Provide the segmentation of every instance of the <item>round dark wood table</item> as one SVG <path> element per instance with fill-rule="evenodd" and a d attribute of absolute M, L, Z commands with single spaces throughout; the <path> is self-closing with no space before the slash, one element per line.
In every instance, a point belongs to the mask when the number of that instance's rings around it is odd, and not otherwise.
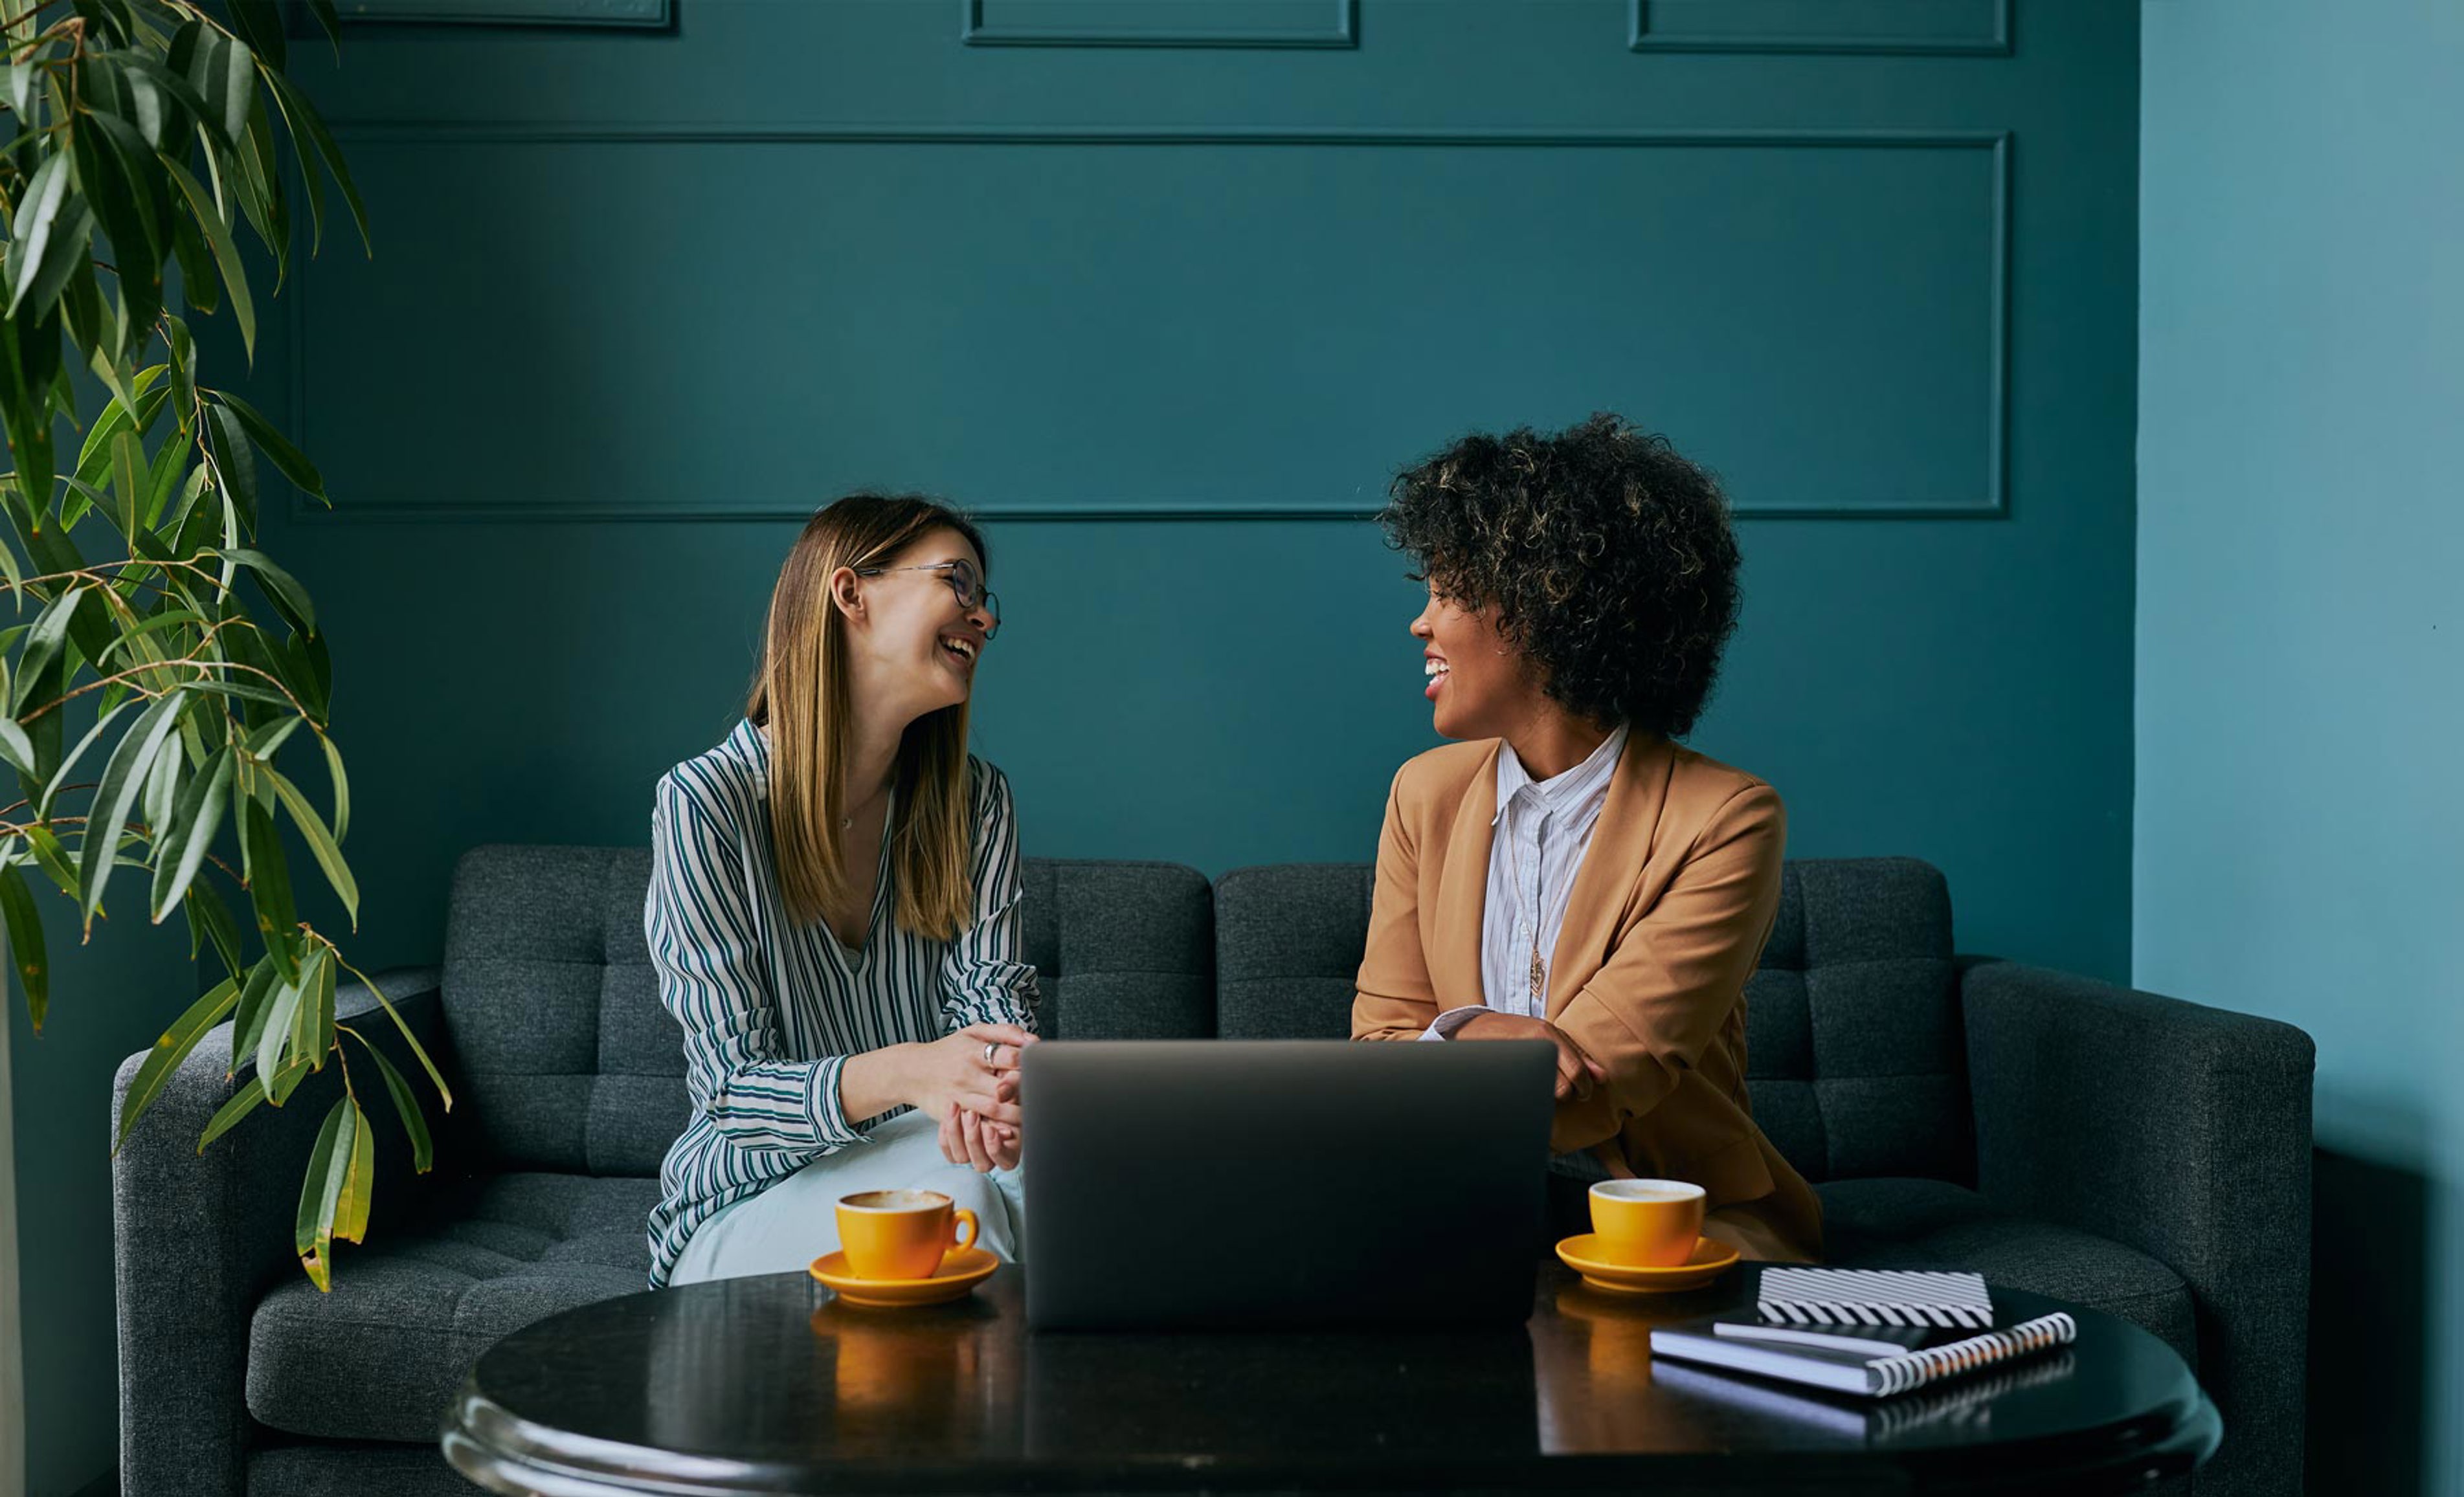
<path fill-rule="evenodd" d="M 637 1494 L 1226 1491 L 1513 1491 L 1630 1489 L 1667 1494 L 1753 1492 L 2123 1491 L 2193 1469 L 2221 1440 L 2218 1414 L 2174 1351 L 2115 1316 L 1997 1288 L 1996 1310 L 2018 1318 L 2067 1309 L 2079 1323 L 2077 1344 L 1997 1371 L 1883 1400 L 1858 1399 L 1650 1357 L 1651 1326 L 1750 1305 L 1756 1269 L 1746 1265 L 1694 1293 L 1631 1298 L 1595 1290 L 1551 1260 L 1538 1276 L 1535 1314 L 1512 1332 L 1029 1333 L 1021 1269 L 1005 1266 L 963 1301 L 929 1309 L 858 1310 L 802 1273 L 726 1281 L 626 1296 L 559 1314 L 511 1334 L 480 1357 L 444 1422 L 442 1449 L 458 1471 L 495 1492 L 553 1497 Z"/>

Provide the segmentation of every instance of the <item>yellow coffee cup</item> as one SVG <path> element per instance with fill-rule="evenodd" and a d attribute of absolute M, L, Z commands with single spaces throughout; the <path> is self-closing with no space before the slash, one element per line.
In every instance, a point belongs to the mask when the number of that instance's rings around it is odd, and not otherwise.
<path fill-rule="evenodd" d="M 1706 1199 L 1703 1187 L 1686 1181 L 1666 1179 L 1611 1179 L 1593 1183 L 1589 1194 L 1591 1216 L 1600 1252 L 1613 1263 L 1636 1266 L 1675 1266 L 1686 1263 L 1692 1255 L 1705 1220 Z"/>
<path fill-rule="evenodd" d="M 956 1206 L 951 1197 L 924 1189 L 865 1191 L 840 1199 L 836 1213 L 844 1255 L 852 1273 L 867 1279 L 925 1279 L 934 1275 L 948 1251 L 973 1246 L 979 1231 L 975 1212 Z M 957 1224 L 963 1224 L 964 1238 L 955 1236 Z"/>

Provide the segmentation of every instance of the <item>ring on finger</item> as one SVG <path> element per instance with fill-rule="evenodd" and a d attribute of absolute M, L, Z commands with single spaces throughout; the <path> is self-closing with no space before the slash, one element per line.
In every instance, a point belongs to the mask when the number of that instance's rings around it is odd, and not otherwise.
<path fill-rule="evenodd" d="M 982 1047 L 982 1056 L 985 1063 L 988 1067 L 996 1063 L 998 1048 L 998 1044 L 994 1042 L 987 1042 Z"/>

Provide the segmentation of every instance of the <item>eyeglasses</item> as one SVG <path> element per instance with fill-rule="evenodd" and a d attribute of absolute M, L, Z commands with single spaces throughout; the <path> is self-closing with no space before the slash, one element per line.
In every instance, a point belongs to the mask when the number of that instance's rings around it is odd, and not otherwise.
<path fill-rule="evenodd" d="M 856 576 L 870 577 L 895 571 L 929 571 L 942 573 L 961 607 L 969 611 L 980 610 L 986 617 L 985 637 L 988 641 L 997 635 L 1001 623 L 997 594 L 982 585 L 982 578 L 972 561 L 962 559 L 937 562 L 893 567 L 875 566 L 853 569 Z"/>

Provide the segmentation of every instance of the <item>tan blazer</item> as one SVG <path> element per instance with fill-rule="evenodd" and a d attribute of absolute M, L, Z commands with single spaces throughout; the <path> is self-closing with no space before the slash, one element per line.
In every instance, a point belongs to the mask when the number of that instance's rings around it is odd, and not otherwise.
<path fill-rule="evenodd" d="M 1705 1188 L 1712 1218 L 1705 1233 L 1735 1243 L 1749 1258 L 1815 1261 L 1821 1249 L 1820 1201 L 1754 1124 L 1747 1091 L 1745 983 L 1770 936 L 1779 902 L 1786 817 L 1778 795 L 1765 782 L 1653 735 L 1630 735 L 1579 870 L 1551 964 L 1545 1015 L 1609 1072 L 1587 1100 L 1557 1105 L 1551 1151 L 1592 1150 L 1612 1174 L 1693 1180 Z M 1352 1017 L 1354 1040 L 1412 1040 L 1442 1010 L 1484 1003 L 1480 944 L 1495 810 L 1496 739 L 1447 745 L 1410 760 L 1395 777 L 1382 830 L 1370 928 Z"/>

